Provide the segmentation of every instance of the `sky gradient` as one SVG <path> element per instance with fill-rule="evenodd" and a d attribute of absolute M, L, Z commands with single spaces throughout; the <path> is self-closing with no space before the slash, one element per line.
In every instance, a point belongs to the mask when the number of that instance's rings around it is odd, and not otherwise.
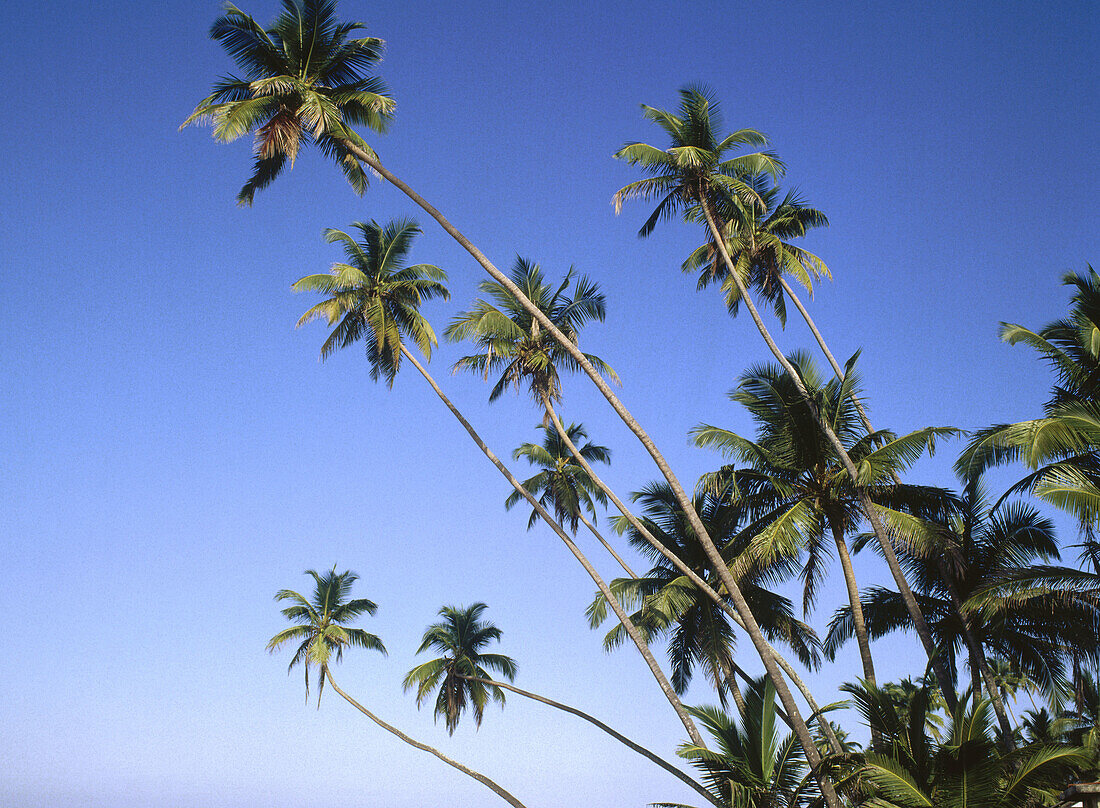
<path fill-rule="evenodd" d="M 570 804 L 631 806 L 690 796 L 679 783 L 582 725 L 517 698 L 449 737 L 399 689 L 423 630 L 441 605 L 485 601 L 521 671 L 516 684 L 589 709 L 625 733 L 671 757 L 683 731 L 633 652 L 604 653 L 582 615 L 594 587 L 546 528 L 525 531 L 527 510 L 503 511 L 508 488 L 418 377 L 405 371 L 391 390 L 372 382 L 359 349 L 318 363 L 322 327 L 292 328 L 313 299 L 290 292 L 291 282 L 340 258 L 319 233 L 360 220 L 412 216 L 425 223 L 412 257 L 448 270 L 453 300 L 424 307 L 438 331 L 473 299 L 482 276 L 474 262 L 398 193 L 378 182 L 357 199 L 335 168 L 311 152 L 245 210 L 233 201 L 250 168 L 249 141 L 219 146 L 204 128 L 176 129 L 231 62 L 205 34 L 220 10 L 216 2 L 16 4 L 8 9 L 0 59 L 9 124 L 0 130 L 4 288 L 0 293 L 0 607 L 9 619 L 0 660 L 0 804 L 26 806 L 293 808 L 325 804 L 474 807 L 492 799 L 480 786 L 378 730 L 333 697 L 306 707 L 300 675 L 262 649 L 283 623 L 271 598 L 278 588 L 306 588 L 302 570 L 337 565 L 360 573 L 359 592 L 381 606 L 363 625 L 384 638 L 391 655 L 352 654 L 336 674 L 348 691 L 402 728 L 496 778 L 531 807 Z M 800 192 L 832 221 L 805 241 L 835 274 L 816 289 L 812 312 L 838 358 L 864 348 L 860 364 L 875 424 L 903 431 L 934 424 L 972 428 L 1036 415 L 1050 379 L 1032 353 L 997 341 L 999 320 L 1039 326 L 1063 314 L 1068 296 L 1058 277 L 1097 262 L 1097 10 L 1087 3 L 597 3 L 344 3 L 340 11 L 388 42 L 381 73 L 399 103 L 391 133 L 369 139 L 387 165 L 437 206 L 503 269 L 521 254 L 556 276 L 572 265 L 599 282 L 609 299 L 607 323 L 587 328 L 582 347 L 605 358 L 623 378 L 622 396 L 688 485 L 719 459 L 689 447 L 686 432 L 701 420 L 749 433 L 752 426 L 724 395 L 767 351 L 746 317 L 730 320 L 717 294 L 699 294 L 677 268 L 700 235 L 682 224 L 664 224 L 646 241 L 635 237 L 650 208 L 637 202 L 615 217 L 610 196 L 639 173 L 610 155 L 629 139 L 664 145 L 637 105 L 675 106 L 680 85 L 704 81 L 721 100 L 727 125 L 766 131 Z M 489 408 L 482 380 L 447 372 L 464 347 L 442 345 L 430 367 L 500 456 L 535 436 L 538 417 L 525 397 L 507 396 Z M 624 493 L 655 479 L 655 467 L 586 381 L 567 384 L 564 414 L 614 451 L 607 481 Z M 874 645 L 884 680 L 920 672 L 918 642 L 902 635 Z M 807 678 L 824 701 L 859 670 L 854 644 L 841 662 Z M 951 444 L 913 473 L 915 481 L 950 484 Z M 811 622 L 821 630 L 844 593 L 834 578 Z M 884 581 L 883 569 L 870 556 L 856 559 L 862 587 Z M 810 348 L 809 335 L 793 320 L 780 338 L 784 349 Z M 267 1 L 242 7 L 266 24 L 278 11 Z M 714 701 L 700 681 L 687 701 Z M 760 669 L 743 637 L 745 667 Z"/>

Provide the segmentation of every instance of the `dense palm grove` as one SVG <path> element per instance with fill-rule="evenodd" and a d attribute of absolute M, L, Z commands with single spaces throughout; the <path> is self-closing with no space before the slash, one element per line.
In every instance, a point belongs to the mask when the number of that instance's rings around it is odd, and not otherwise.
<path fill-rule="evenodd" d="M 1005 324 L 1002 338 L 1037 351 L 1051 365 L 1053 386 L 1041 417 L 965 433 L 933 425 L 903 435 L 871 424 L 855 357 L 838 363 L 791 282 L 808 289 L 830 273 L 824 261 L 794 243 L 828 218 L 782 187 L 786 167 L 757 130 L 723 131 L 715 99 L 702 87 L 684 88 L 676 111 L 642 107 L 661 142 L 627 144 L 616 154 L 646 175 L 614 194 L 616 208 L 636 199 L 656 204 L 640 228 L 643 237 L 674 216 L 700 226 L 703 244 L 686 244 L 683 270 L 723 295 L 731 316 L 747 313 L 775 360 L 745 370 L 729 398 L 752 418 L 751 435 L 700 423 L 690 437 L 714 455 L 713 471 L 685 487 L 611 387 L 618 380 L 609 362 L 578 349 L 580 330 L 605 316 L 606 301 L 596 280 L 568 272 L 558 277 L 523 257 L 503 273 L 438 211 L 388 170 L 354 127 L 384 133 L 395 109 L 382 81 L 371 73 L 381 56 L 381 40 L 354 37 L 361 24 L 341 21 L 330 1 L 284 0 L 282 14 L 268 29 L 231 5 L 210 31 L 244 75 L 223 77 L 187 121 L 210 123 L 218 140 L 255 136 L 255 165 L 238 198 L 246 205 L 310 144 L 339 165 L 356 193 L 364 193 L 371 172 L 398 187 L 439 223 L 489 274 L 476 298 L 442 332 L 471 351 L 453 367 L 491 380 L 490 402 L 512 389 L 530 396 L 542 419 L 540 433 L 511 453 L 524 472 L 514 472 L 484 441 L 425 368 L 438 338 L 419 305 L 449 295 L 444 270 L 411 259 L 420 228 L 414 221 L 361 222 L 325 233 L 345 254 L 329 271 L 303 277 L 294 289 L 323 296 L 299 321 L 323 320 L 331 329 L 320 355 L 362 343 L 373 377 L 391 385 L 406 361 L 415 368 L 514 489 L 501 507 L 531 506 L 528 529 L 545 522 L 590 576 L 597 592 L 586 613 L 608 649 L 633 644 L 685 730 L 677 764 L 625 737 L 597 717 L 515 686 L 516 662 L 489 649 L 502 637 L 483 604 L 443 607 L 418 651 L 437 655 L 411 670 L 403 683 L 453 731 L 464 715 L 481 724 L 487 704 L 516 694 L 576 715 L 693 789 L 697 803 L 726 807 L 845 806 L 1035 806 L 1056 804 L 1067 786 L 1100 777 L 1100 540 L 1100 276 L 1090 268 L 1064 278 L 1072 293 L 1067 316 L 1038 330 Z M 327 684 L 378 725 L 476 779 L 513 807 L 524 803 L 498 783 L 386 723 L 338 686 L 332 668 L 353 647 L 386 653 L 381 638 L 351 624 L 377 607 L 351 594 L 356 574 L 335 569 L 310 575 L 312 592 L 279 591 L 290 627 L 272 637 L 268 649 L 295 648 L 289 666 L 314 672 L 318 699 Z M 658 475 L 632 492 L 614 492 L 598 475 L 612 452 L 559 413 L 567 376 L 587 375 L 653 458 Z M 873 639 L 912 630 L 928 663 L 909 680 L 883 683 L 876 674 Z M 903 480 L 912 464 L 954 438 L 963 440 L 953 484 L 940 488 Z M 840 694 L 814 694 L 801 676 L 846 654 L 863 674 Z M 823 358 L 781 348 L 771 328 L 784 326 L 790 304 L 805 319 Z M 821 638 L 807 622 L 827 582 L 846 595 Z M 877 552 L 892 574 L 886 585 L 856 581 L 852 555 Z M 680 699 L 701 673 L 718 706 L 688 706 Z M 986 472 L 997 465 L 1014 469 L 1020 481 L 1005 491 L 990 490 Z M 1069 513 L 1078 530 L 1060 537 L 1046 512 Z M 581 529 L 596 537 L 602 557 L 591 560 L 581 548 Z M 753 678 L 742 665 L 752 655 L 764 665 L 765 676 Z M 870 731 L 866 747 L 850 740 L 857 721 Z M 794 579 L 801 585 L 797 603 L 778 589 Z M 596 526 L 601 508 L 610 508 L 612 531 Z"/>

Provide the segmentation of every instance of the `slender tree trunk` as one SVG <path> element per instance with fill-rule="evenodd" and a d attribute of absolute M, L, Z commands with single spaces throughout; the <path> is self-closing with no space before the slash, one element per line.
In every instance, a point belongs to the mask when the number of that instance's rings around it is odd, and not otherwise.
<path fill-rule="evenodd" d="M 705 191 L 698 196 L 713 239 L 756 327 L 773 355 L 788 374 L 828 441 L 836 452 L 856 489 L 861 509 L 871 525 L 891 572 L 946 699 L 950 703 L 955 701 L 953 693 L 949 691 L 950 680 L 929 628 L 902 570 L 895 551 L 886 534 L 885 528 L 866 491 L 859 483 L 857 471 L 845 448 L 829 425 L 821 416 L 796 371 L 776 344 L 762 320 L 740 276 L 736 271 L 717 223 Z"/>
<path fill-rule="evenodd" d="M 519 800 L 502 787 L 486 776 L 448 757 L 438 750 L 414 739 L 379 718 L 343 691 L 335 682 L 330 672 L 326 669 L 325 674 L 331 687 L 344 699 L 350 704 L 377 724 L 407 743 L 419 749 L 430 753 L 449 765 L 480 782 L 499 796 L 514 808 L 527 808 Z"/>
<path fill-rule="evenodd" d="M 744 697 L 736 680 L 735 670 L 739 671 L 744 675 L 743 671 L 735 665 L 728 665 L 725 659 L 719 658 L 718 663 L 722 671 L 725 681 L 727 687 L 731 693 L 740 717 L 744 719 L 747 712 L 747 705 Z M 784 713 L 781 717 L 789 727 L 789 719 Z M 752 681 L 745 675 L 746 682 Z"/>
<path fill-rule="evenodd" d="M 601 479 L 570 439 L 555 409 L 545 396 L 543 404 L 548 416 L 575 460 L 641 536 L 657 551 L 684 575 L 744 630 L 752 636 L 739 612 L 733 608 L 700 576 L 660 542 L 653 535 L 606 483 Z M 762 647 L 757 645 L 757 653 L 768 654 L 775 664 L 785 672 L 803 696 L 812 711 L 817 714 L 820 727 L 836 754 L 843 754 L 843 748 L 831 726 L 825 718 L 811 692 L 791 664 L 776 651 L 761 633 Z M 784 718 L 792 730 L 796 730 L 796 721 L 802 721 L 796 710 L 796 719 Z M 693 504 L 689 503 L 690 514 L 698 520 Z M 729 572 L 723 560 L 722 568 Z M 780 710 L 781 715 L 787 716 L 785 710 Z"/>
<path fill-rule="evenodd" d="M 862 664 L 864 680 L 873 686 L 877 686 L 872 656 L 870 650 L 869 637 L 850 554 L 844 536 L 844 532 L 840 524 L 830 518 L 830 526 L 836 546 L 847 589 L 850 607 L 852 611 L 854 628 Z"/>
<path fill-rule="evenodd" d="M 974 635 L 968 619 L 963 615 L 961 602 L 953 581 L 941 558 L 936 561 L 943 580 L 950 593 L 955 609 L 961 621 L 964 637 L 971 659 L 976 661 L 980 668 L 985 688 L 993 704 L 1004 735 L 1010 748 L 1014 748 L 1010 726 L 1003 701 L 992 682 L 992 676 L 982 647 Z M 780 274 L 779 281 L 783 289 L 799 311 L 837 377 L 843 379 L 843 372 L 806 308 L 784 278 Z M 854 393 L 851 398 L 863 424 L 870 434 L 874 431 L 868 415 Z M 896 473 L 892 473 L 895 484 L 901 485 L 901 481 Z"/>
<path fill-rule="evenodd" d="M 705 743 L 677 695 L 653 656 L 641 635 L 601 577 L 568 534 L 487 446 L 476 431 L 442 391 L 421 363 L 402 344 L 401 352 L 417 369 L 451 412 L 459 421 L 480 449 L 520 495 L 524 497 L 540 516 L 560 538 L 596 584 L 639 651 L 664 694 L 685 727 L 694 744 L 705 747 Z"/>
<path fill-rule="evenodd" d="M 675 776 L 716 806 L 721 805 L 706 789 L 681 770 L 646 748 L 628 738 L 589 714 L 576 708 L 519 688 L 510 684 L 476 677 L 462 676 L 464 679 L 501 688 L 576 716 L 590 723 L 644 757 Z"/>
<path fill-rule="evenodd" d="M 996 684 L 984 654 L 984 649 L 976 640 L 970 628 L 968 616 L 963 609 L 953 584 L 949 586 L 956 612 L 964 628 L 964 639 L 967 645 L 971 669 L 976 679 L 980 678 L 992 702 L 1000 727 L 1003 745 L 1010 751 L 1014 751 L 1016 747 L 1013 735 L 1013 728 L 999 689 Z"/>
<path fill-rule="evenodd" d="M 594 524 L 588 521 L 582 513 L 578 516 L 582 522 L 615 559 L 626 573 L 632 579 L 639 578 L 597 529 Z"/>
<path fill-rule="evenodd" d="M 741 591 L 691 504 L 690 498 L 653 440 L 621 402 L 597 370 L 570 339 L 529 299 L 515 283 L 491 263 L 484 254 L 434 207 L 382 165 L 376 156 L 351 143 L 345 143 L 351 153 L 400 190 L 423 209 L 476 260 L 489 275 L 508 290 L 519 303 L 573 358 L 648 452 L 672 490 L 698 536 L 710 561 L 729 594 L 734 606 L 744 622 L 744 626 L 765 666 L 781 701 L 795 725 L 795 731 L 824 798 L 829 808 L 840 808 L 839 800 L 830 782 L 819 772 L 820 754 L 775 661 L 767 650 L 766 641 Z"/>

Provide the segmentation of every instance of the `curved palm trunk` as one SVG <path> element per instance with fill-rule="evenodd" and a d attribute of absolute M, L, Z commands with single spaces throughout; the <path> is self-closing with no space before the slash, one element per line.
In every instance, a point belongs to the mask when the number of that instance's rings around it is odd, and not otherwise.
<path fill-rule="evenodd" d="M 566 532 L 497 457 L 489 448 L 470 424 L 442 391 L 427 371 L 402 344 L 401 352 L 417 369 L 451 412 L 459 421 L 480 449 L 520 495 L 526 499 L 543 520 L 559 537 L 593 580 L 638 649 L 654 677 L 694 743 L 706 747 L 701 735 L 639 632 L 599 574 Z"/>
<path fill-rule="evenodd" d="M 937 564 L 943 580 L 951 596 L 956 612 L 959 616 L 972 665 L 977 665 L 986 691 L 990 697 L 1004 736 L 1010 749 L 1015 746 L 1012 736 L 1011 727 L 1002 697 L 995 685 L 983 648 L 974 635 L 968 619 L 963 615 L 961 602 L 956 588 L 942 560 L 937 558 Z M 792 301 L 806 323 L 838 379 L 843 377 L 843 371 L 828 347 L 816 324 L 799 298 L 780 274 L 779 281 L 784 291 Z M 870 432 L 874 431 L 870 419 L 857 397 L 853 394 L 851 399 L 864 426 Z M 900 478 L 893 472 L 894 483 L 900 484 Z M 856 613 L 853 607 L 853 618 Z"/>
<path fill-rule="evenodd" d="M 638 577 L 597 529 L 594 525 L 587 520 L 583 514 L 579 514 L 579 519 L 589 530 L 615 559 L 630 578 L 635 579 Z"/>
<path fill-rule="evenodd" d="M 464 679 L 498 687 L 579 717 L 590 723 L 644 757 L 675 776 L 716 806 L 721 805 L 706 789 L 681 770 L 646 748 L 624 736 L 601 721 L 579 709 L 522 689 L 508 683 L 468 676 L 462 676 Z"/>
<path fill-rule="evenodd" d="M 324 674 L 333 689 L 350 704 L 380 726 L 407 743 L 423 751 L 429 752 L 444 762 L 480 782 L 499 796 L 514 808 L 527 808 L 524 804 L 502 787 L 486 776 L 448 757 L 438 750 L 414 739 L 384 721 L 372 713 L 342 690 L 335 682 L 330 671 L 326 669 Z"/>
<path fill-rule="evenodd" d="M 752 636 L 739 612 L 730 606 L 713 588 L 678 557 L 657 540 L 615 493 L 602 480 L 572 442 L 554 407 L 547 397 L 543 396 L 543 402 L 546 412 L 562 440 L 576 461 L 633 527 L 651 546 L 672 564 L 744 630 Z M 837 755 L 843 754 L 843 748 L 831 726 L 826 719 L 808 687 L 790 663 L 775 650 L 761 633 L 760 638 L 763 645 L 756 645 L 762 659 L 766 653 L 790 679 L 803 696 L 812 713 L 817 714 L 819 726 Z M 782 708 L 780 713 L 790 728 L 797 733 L 796 722 L 805 723 L 797 712 L 793 721 Z M 693 505 L 689 502 L 688 511 L 701 524 Z M 750 678 L 741 671 L 741 675 L 748 683 Z M 721 567 L 728 573 L 728 569 L 722 561 Z"/>
<path fill-rule="evenodd" d="M 739 672 L 746 681 L 750 681 L 745 672 L 735 665 L 730 666 L 724 658 L 718 658 L 718 662 L 724 678 L 726 686 L 733 698 L 740 717 L 743 721 L 747 712 L 747 705 L 736 680 L 735 671 Z M 776 712 L 781 714 L 781 719 L 790 727 L 789 719 L 781 709 Z"/>
<path fill-rule="evenodd" d="M 754 323 L 772 354 L 788 374 L 828 441 L 836 452 L 856 489 L 861 509 L 871 526 L 891 572 L 946 699 L 950 702 L 955 701 L 947 672 L 925 619 L 903 573 L 895 551 L 887 535 L 881 520 L 864 488 L 859 485 L 857 471 L 845 448 L 827 422 L 822 418 L 796 371 L 776 344 L 762 320 L 740 276 L 736 271 L 718 227 L 708 199 L 704 191 L 698 196 L 713 239 Z"/>
<path fill-rule="evenodd" d="M 491 263 L 483 253 L 435 208 L 409 186 L 386 169 L 376 157 L 352 143 L 344 143 L 351 153 L 396 187 L 423 209 L 477 261 L 488 274 L 510 292 L 520 304 L 570 355 L 598 389 L 625 424 L 644 446 L 670 487 L 697 534 L 711 563 L 722 582 L 726 587 L 747 631 L 771 678 L 781 702 L 794 722 L 797 736 L 829 808 L 841 808 L 836 792 L 826 778 L 817 774 L 820 756 L 780 670 L 767 649 L 766 640 L 735 580 L 722 561 L 721 556 L 701 521 L 692 509 L 690 498 L 653 440 L 621 402 L 606 381 L 572 341 L 503 273 Z"/>

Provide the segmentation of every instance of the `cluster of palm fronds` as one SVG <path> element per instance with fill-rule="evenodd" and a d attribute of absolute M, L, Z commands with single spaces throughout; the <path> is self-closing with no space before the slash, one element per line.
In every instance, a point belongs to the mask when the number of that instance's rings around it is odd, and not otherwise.
<path fill-rule="evenodd" d="M 430 359 L 437 335 L 419 309 L 424 300 L 449 297 L 443 269 L 407 260 L 419 227 L 411 221 L 355 223 L 357 236 L 330 229 L 325 238 L 344 247 L 345 260 L 294 285 L 324 295 L 299 321 L 322 319 L 332 328 L 321 357 L 362 341 L 374 377 L 390 383 L 408 360 L 512 487 L 506 506 L 531 505 L 530 527 L 545 522 L 592 578 L 598 593 L 588 612 L 594 628 L 614 614 L 607 648 L 629 642 L 638 650 L 690 739 L 679 752 L 701 775 L 697 780 L 589 715 L 491 678 L 491 669 L 512 680 L 515 662 L 480 650 L 500 632 L 482 619 L 484 604 L 444 610 L 420 647 L 443 655 L 410 671 L 405 683 L 421 701 L 436 693 L 435 708 L 451 732 L 466 709 L 480 723 L 486 703 L 511 690 L 579 715 L 676 776 L 715 806 L 1024 806 L 1048 804 L 1066 782 L 1097 774 L 1096 681 L 1100 607 L 1100 277 L 1093 271 L 1065 279 L 1076 288 L 1070 316 L 1038 332 L 1005 325 L 1004 339 L 1029 344 L 1051 362 L 1058 380 L 1043 418 L 979 430 L 957 462 L 959 490 L 906 483 L 909 466 L 959 430 L 932 426 L 901 434 L 871 426 L 853 357 L 841 367 L 789 280 L 807 288 L 830 273 L 822 259 L 792 242 L 828 219 L 779 184 L 786 168 L 756 129 L 723 133 L 717 104 L 704 88 L 684 88 L 677 111 L 642 107 L 669 140 L 664 147 L 630 142 L 616 154 L 648 175 L 614 194 L 616 209 L 631 198 L 656 201 L 639 234 L 649 236 L 661 221 L 678 216 L 703 228 L 703 241 L 682 263 L 701 289 L 718 286 L 732 315 L 746 310 L 777 363 L 748 369 L 730 398 L 751 414 L 754 436 L 704 424 L 692 431 L 697 446 L 720 450 L 728 460 L 689 492 L 611 386 L 618 379 L 608 362 L 577 347 L 582 327 L 604 317 L 606 302 L 597 282 L 569 271 L 556 283 L 529 259 L 503 273 L 438 211 L 383 165 L 354 127 L 384 132 L 396 108 L 374 69 L 383 42 L 353 36 L 363 25 L 339 21 L 332 0 L 284 0 L 282 15 L 267 29 L 231 4 L 210 30 L 244 74 L 222 78 L 185 123 L 208 122 L 223 142 L 253 133 L 256 164 L 238 199 L 247 205 L 311 144 L 339 164 L 355 191 L 363 194 L 372 171 L 420 205 L 489 275 L 472 307 L 454 317 L 444 335 L 476 346 L 454 366 L 495 380 L 490 402 L 511 388 L 528 392 L 539 409 L 544 439 L 514 451 L 537 470 L 524 482 L 493 452 L 408 346 Z M 300 642 L 290 665 L 303 664 L 380 725 L 482 782 L 513 807 L 523 805 L 499 784 L 392 728 L 337 687 L 329 667 L 351 645 L 385 651 L 380 639 L 346 623 L 375 609 L 372 601 L 348 599 L 354 575 L 333 571 L 314 577 L 314 597 L 280 591 L 293 627 L 273 637 L 269 648 Z M 589 442 L 584 426 L 562 422 L 563 376 L 587 375 L 652 458 L 662 478 L 623 501 L 592 468 L 611 459 L 608 448 Z M 867 748 L 856 747 L 779 649 L 810 670 L 835 657 L 855 638 L 863 680 L 847 689 L 871 733 Z M 921 683 L 878 684 L 870 641 L 897 630 L 913 630 L 925 654 Z M 755 300 L 764 302 L 782 328 L 791 304 L 804 319 L 830 368 L 823 375 L 807 353 L 782 351 Z M 1080 565 L 1064 566 L 1053 525 L 1027 498 L 1068 511 L 1081 527 Z M 847 596 L 821 639 L 806 620 L 823 594 L 834 549 Z M 892 585 L 858 586 L 852 555 L 871 546 L 889 569 Z M 640 575 L 597 525 L 597 505 L 615 509 L 614 526 L 651 567 Z M 607 582 L 578 543 L 581 524 L 610 552 L 624 575 Z M 995 499 L 982 483 L 990 466 L 1025 463 L 1028 475 Z M 703 671 L 721 706 L 696 709 L 681 701 L 697 669 Z M 746 674 L 736 642 L 743 632 L 766 675 Z M 802 583 L 800 608 L 775 588 L 797 576 Z M 1019 719 L 1017 692 L 1046 701 Z M 650 646 L 664 644 L 672 673 L 667 675 Z"/>

